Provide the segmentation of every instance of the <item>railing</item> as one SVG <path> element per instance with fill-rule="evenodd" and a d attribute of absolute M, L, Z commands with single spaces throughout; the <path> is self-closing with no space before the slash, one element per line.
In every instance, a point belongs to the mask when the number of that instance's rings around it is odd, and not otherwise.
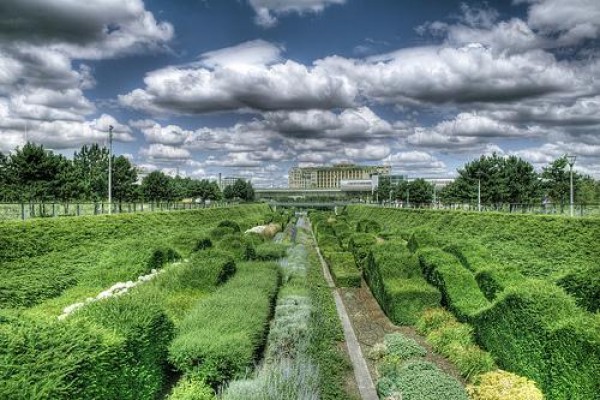
<path fill-rule="evenodd" d="M 47 203 L 0 203 L 0 221 L 7 220 L 24 220 L 34 218 L 63 217 L 72 216 L 97 215 L 109 214 L 110 211 L 114 214 L 144 212 L 185 210 L 189 210 L 221 206 L 223 204 L 214 202 L 205 204 L 201 203 L 185 202 L 152 202 L 122 203 L 116 202 L 112 203 L 112 210 L 109 209 L 109 204 L 105 202 L 85 202 L 65 203 L 49 202 Z"/>
<path fill-rule="evenodd" d="M 496 204 L 481 204 L 481 205 L 470 203 L 432 203 L 418 204 L 412 203 L 408 204 L 404 203 L 390 203 L 371 203 L 368 205 L 389 208 L 429 209 L 452 210 L 470 211 L 515 213 L 530 214 L 538 214 L 561 215 L 570 216 L 570 204 L 559 204 L 549 203 L 545 205 L 541 204 L 510 203 Z M 573 216 L 596 216 L 600 217 L 600 204 L 573 204 Z"/>

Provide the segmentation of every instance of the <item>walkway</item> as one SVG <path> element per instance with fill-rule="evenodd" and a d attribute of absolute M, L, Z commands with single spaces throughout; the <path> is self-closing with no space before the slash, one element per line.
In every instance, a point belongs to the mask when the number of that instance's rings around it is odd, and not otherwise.
<path fill-rule="evenodd" d="M 317 251 L 323 270 L 328 285 L 332 290 L 336 305 L 338 315 L 341 321 L 350 359 L 353 366 L 356 381 L 362 400 L 377 400 L 379 399 L 365 359 L 356 335 L 338 289 L 336 289 L 328 268 L 317 245 Z M 314 243 L 317 244 L 316 239 L 311 227 L 311 232 L 313 236 Z"/>

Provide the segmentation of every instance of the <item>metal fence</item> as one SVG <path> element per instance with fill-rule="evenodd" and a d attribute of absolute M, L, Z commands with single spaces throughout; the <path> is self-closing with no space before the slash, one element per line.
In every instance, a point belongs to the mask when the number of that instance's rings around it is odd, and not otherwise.
<path fill-rule="evenodd" d="M 545 205 L 541 204 L 523 204 L 519 203 L 503 204 L 481 204 L 481 205 L 469 203 L 433 203 L 419 204 L 393 203 L 388 203 L 372 204 L 372 205 L 389 208 L 430 209 L 451 210 L 493 212 L 532 214 L 541 214 L 570 216 L 571 210 L 569 204 L 555 204 L 549 203 Z M 600 204 L 573 204 L 573 215 L 581 217 L 594 216 L 600 217 Z"/>
<path fill-rule="evenodd" d="M 201 203 L 167 202 L 120 203 L 112 203 L 112 211 L 106 202 L 78 202 L 74 203 L 0 203 L 0 221 L 7 220 L 24 220 L 34 218 L 43 218 L 94 215 L 129 213 L 161 211 L 189 210 L 213 207 L 219 207 L 225 204 L 212 202 L 205 204 Z"/>

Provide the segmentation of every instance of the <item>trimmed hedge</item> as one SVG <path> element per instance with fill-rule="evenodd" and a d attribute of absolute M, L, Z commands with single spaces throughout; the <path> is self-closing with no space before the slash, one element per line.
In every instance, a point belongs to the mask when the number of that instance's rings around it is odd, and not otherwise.
<path fill-rule="evenodd" d="M 492 306 L 482 311 L 475 319 L 475 325 L 478 337 L 484 346 L 493 353 L 502 367 L 538 382 L 549 399 L 584 399 L 595 400 L 600 399 L 600 342 L 599 338 L 600 326 L 597 321 L 582 314 L 571 297 L 555 286 L 541 281 L 523 282 L 520 286 L 508 288 L 501 294 Z"/>
<path fill-rule="evenodd" d="M 189 373 L 194 373 L 215 388 L 226 381 L 236 377 L 242 377 L 252 365 L 265 341 L 269 320 L 280 281 L 277 263 L 241 263 L 235 276 L 212 295 L 200 301 L 195 308 L 191 310 L 180 324 L 178 334 L 169 348 L 169 358 L 179 370 Z"/>
<path fill-rule="evenodd" d="M 420 271 L 417 258 L 410 254 L 406 247 L 392 243 L 386 243 L 372 247 L 371 252 L 365 263 L 364 271 L 365 279 L 369 285 L 373 294 L 386 314 L 394 323 L 402 325 L 413 325 L 424 310 L 432 307 L 439 306 L 441 299 L 440 292 L 426 282 Z"/>
<path fill-rule="evenodd" d="M 227 227 L 225 228 L 230 228 L 236 233 L 240 233 L 241 231 L 240 225 L 237 222 L 229 220 L 221 220 L 217 226 L 218 228 L 222 228 Z"/>
<path fill-rule="evenodd" d="M 348 241 L 348 250 L 353 253 L 356 263 L 359 268 L 363 269 L 371 247 L 377 243 L 377 238 L 373 234 L 367 233 L 358 233 L 351 235 Z"/>
<path fill-rule="evenodd" d="M 564 289 L 568 293 L 574 297 L 578 305 L 592 313 L 600 311 L 600 263 L 593 266 L 579 268 L 558 280 L 557 284 Z"/>
<path fill-rule="evenodd" d="M 166 362 L 167 346 L 173 336 L 173 325 L 162 310 L 149 298 L 127 295 L 91 304 L 77 312 L 75 316 L 63 322 L 34 321 L 23 318 L 17 322 L 0 325 L 0 398 L 10 400 L 15 399 L 130 399 L 153 398 L 162 391 L 166 378 Z"/>
<path fill-rule="evenodd" d="M 536 386 L 534 382 L 523 377 L 501 370 L 497 370 L 481 375 L 478 380 L 477 385 L 467 387 L 467 390 L 472 400 L 543 400 L 544 396 Z"/>
<path fill-rule="evenodd" d="M 356 232 L 361 233 L 376 233 L 380 232 L 382 228 L 381 227 L 379 223 L 373 220 L 363 219 L 364 220 L 359 220 L 356 225 Z"/>
<path fill-rule="evenodd" d="M 266 242 L 255 247 L 255 252 L 256 250 L 255 259 L 263 261 L 278 260 L 286 256 L 288 247 L 288 245 L 279 243 L 271 242 Z"/>
<path fill-rule="evenodd" d="M 424 248 L 417 252 L 422 271 L 428 281 L 440 290 L 442 294 L 442 302 L 446 306 L 462 321 L 469 321 L 478 311 L 490 305 L 488 301 L 482 293 L 472 273 L 461 265 L 455 257 L 437 248 Z"/>
<path fill-rule="evenodd" d="M 338 287 L 361 287 L 361 274 L 356 265 L 352 253 L 339 251 L 337 252 L 327 252 L 325 257 L 330 269 L 333 279 Z"/>

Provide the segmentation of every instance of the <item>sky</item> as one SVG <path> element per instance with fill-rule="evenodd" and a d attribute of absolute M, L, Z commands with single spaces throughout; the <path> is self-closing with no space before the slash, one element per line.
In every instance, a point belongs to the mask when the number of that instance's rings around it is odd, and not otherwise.
<path fill-rule="evenodd" d="M 453 177 L 459 167 L 483 154 L 516 155 L 532 163 L 538 170 L 565 154 L 577 155 L 575 170 L 600 179 L 600 0 L 498 0 L 494 1 L 416 0 L 1 0 L 0 5 L 0 152 L 8 153 L 30 140 L 69 157 L 84 144 L 107 144 L 109 124 L 114 127 L 114 151 L 147 170 L 160 170 L 200 179 L 222 175 L 250 178 L 256 186 L 286 186 L 289 167 L 349 162 L 373 165 L 390 164 L 395 173 L 416 177 Z"/>

